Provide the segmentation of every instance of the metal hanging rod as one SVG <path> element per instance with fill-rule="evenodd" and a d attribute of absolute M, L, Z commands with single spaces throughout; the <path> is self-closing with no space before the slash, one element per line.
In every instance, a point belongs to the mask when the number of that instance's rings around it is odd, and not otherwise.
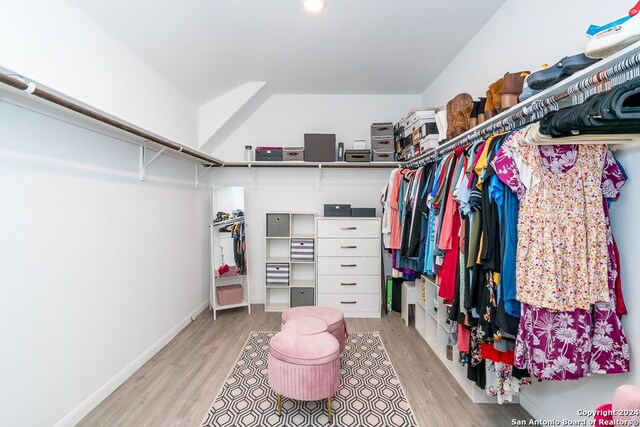
<path fill-rule="evenodd" d="M 352 168 L 355 169 L 382 169 L 397 168 L 402 166 L 401 162 L 313 162 L 291 161 L 256 161 L 254 162 L 228 162 L 224 164 L 224 168 L 241 168 L 245 167 L 254 168 L 304 168 L 327 169 Z"/>
<path fill-rule="evenodd" d="M 53 93 L 40 88 L 34 83 L 28 83 L 21 80 L 8 74 L 0 73 L 0 82 L 46 101 L 108 125 L 182 154 L 195 159 L 206 165 L 222 166 L 224 164 L 221 160 L 178 143 L 166 140 L 128 125 L 98 112 L 85 107 L 63 98 Z"/>
<path fill-rule="evenodd" d="M 404 162 L 402 166 L 406 168 L 416 168 L 434 161 L 439 157 L 449 153 L 459 147 L 468 145 L 496 134 L 509 131 L 541 119 L 547 112 L 559 109 L 559 103 L 570 98 L 574 105 L 582 102 L 602 85 L 614 86 L 622 83 L 633 77 L 638 77 L 640 65 L 640 41 L 602 60 L 543 91 L 456 137 L 446 142 L 442 146 L 432 149 L 415 159 Z"/>
<path fill-rule="evenodd" d="M 244 223 L 245 219 L 244 215 L 241 217 L 231 218 L 227 220 L 216 222 L 215 222 L 211 225 L 214 227 L 222 226 L 226 226 L 238 223 Z"/>

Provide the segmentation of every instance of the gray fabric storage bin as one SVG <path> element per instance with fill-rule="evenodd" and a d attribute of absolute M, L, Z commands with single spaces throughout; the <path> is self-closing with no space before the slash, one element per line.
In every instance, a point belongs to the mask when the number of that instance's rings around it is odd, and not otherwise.
<path fill-rule="evenodd" d="M 308 261 L 313 262 L 314 258 L 314 238 L 291 238 L 291 261 Z"/>
<path fill-rule="evenodd" d="M 266 263 L 266 286 L 289 286 L 289 264 L 285 263 Z"/>
<path fill-rule="evenodd" d="M 350 217 L 351 213 L 351 204 L 324 204 L 324 217 Z"/>
<path fill-rule="evenodd" d="M 283 147 L 283 161 L 304 161 L 304 147 Z"/>
<path fill-rule="evenodd" d="M 345 162 L 371 162 L 371 150 L 345 150 Z"/>
<path fill-rule="evenodd" d="M 290 227 L 290 218 L 288 214 L 267 214 L 267 224 L 266 237 L 289 237 Z"/>
<path fill-rule="evenodd" d="M 372 137 L 371 142 L 371 148 L 375 153 L 375 151 L 382 152 L 393 152 L 395 148 L 394 144 L 394 140 L 393 136 L 389 137 Z"/>
<path fill-rule="evenodd" d="M 382 137 L 386 138 L 393 139 L 394 131 L 394 124 L 391 122 L 382 122 L 378 123 L 372 123 L 371 128 L 371 138 L 378 137 Z"/>
<path fill-rule="evenodd" d="M 374 208 L 352 208 L 351 211 L 351 216 L 354 217 L 376 217 L 376 209 Z"/>
<path fill-rule="evenodd" d="M 335 134 L 304 134 L 304 160 L 312 162 L 334 162 L 336 159 L 336 138 Z"/>
<path fill-rule="evenodd" d="M 299 288 L 291 287 L 291 300 L 290 307 L 311 306 L 315 305 L 314 292 L 314 288 Z"/>
<path fill-rule="evenodd" d="M 382 152 L 375 150 L 373 150 L 372 159 L 373 162 L 390 162 L 394 161 L 394 155 L 395 153 L 393 151 L 389 152 Z"/>

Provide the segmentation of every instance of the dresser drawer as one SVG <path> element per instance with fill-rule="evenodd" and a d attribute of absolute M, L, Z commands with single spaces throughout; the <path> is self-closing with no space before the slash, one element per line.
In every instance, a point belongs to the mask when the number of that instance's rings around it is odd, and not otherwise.
<path fill-rule="evenodd" d="M 329 239 L 325 238 L 323 239 L 318 239 L 318 256 L 342 256 L 365 257 L 369 257 L 380 256 L 380 239 Z"/>
<path fill-rule="evenodd" d="M 381 223 L 379 219 L 318 219 L 318 238 L 380 238 L 381 234 Z"/>
<path fill-rule="evenodd" d="M 317 260 L 318 266 L 318 275 L 380 275 L 380 257 L 323 257 L 319 256 Z"/>
<path fill-rule="evenodd" d="M 380 298 L 378 294 L 319 294 L 317 299 L 319 306 L 326 306 L 338 309 L 346 313 L 371 312 L 380 311 Z"/>
<path fill-rule="evenodd" d="M 375 293 L 380 292 L 381 287 L 379 275 L 348 276 L 340 275 L 320 275 L 318 278 L 317 289 L 319 294 L 340 294 L 344 293 L 357 294 Z"/>

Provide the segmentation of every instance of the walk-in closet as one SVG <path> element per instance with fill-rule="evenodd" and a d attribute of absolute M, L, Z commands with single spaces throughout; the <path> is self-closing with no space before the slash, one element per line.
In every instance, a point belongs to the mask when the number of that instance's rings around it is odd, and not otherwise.
<path fill-rule="evenodd" d="M 484 0 L 283 0 L 133 0 L 4 0 L 0 15 L 0 240 L 0 427 L 151 426 L 235 427 L 620 426 L 640 426 L 640 224 L 640 64 L 640 2 Z"/>

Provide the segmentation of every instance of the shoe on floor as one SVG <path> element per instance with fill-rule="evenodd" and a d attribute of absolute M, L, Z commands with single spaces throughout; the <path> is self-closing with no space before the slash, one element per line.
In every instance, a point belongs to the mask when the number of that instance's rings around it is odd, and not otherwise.
<path fill-rule="evenodd" d="M 640 2 L 629 12 L 628 15 L 602 26 L 591 25 L 587 31 L 587 35 L 589 39 L 585 47 L 585 54 L 590 58 L 604 58 L 640 40 L 640 19 L 637 15 Z"/>

